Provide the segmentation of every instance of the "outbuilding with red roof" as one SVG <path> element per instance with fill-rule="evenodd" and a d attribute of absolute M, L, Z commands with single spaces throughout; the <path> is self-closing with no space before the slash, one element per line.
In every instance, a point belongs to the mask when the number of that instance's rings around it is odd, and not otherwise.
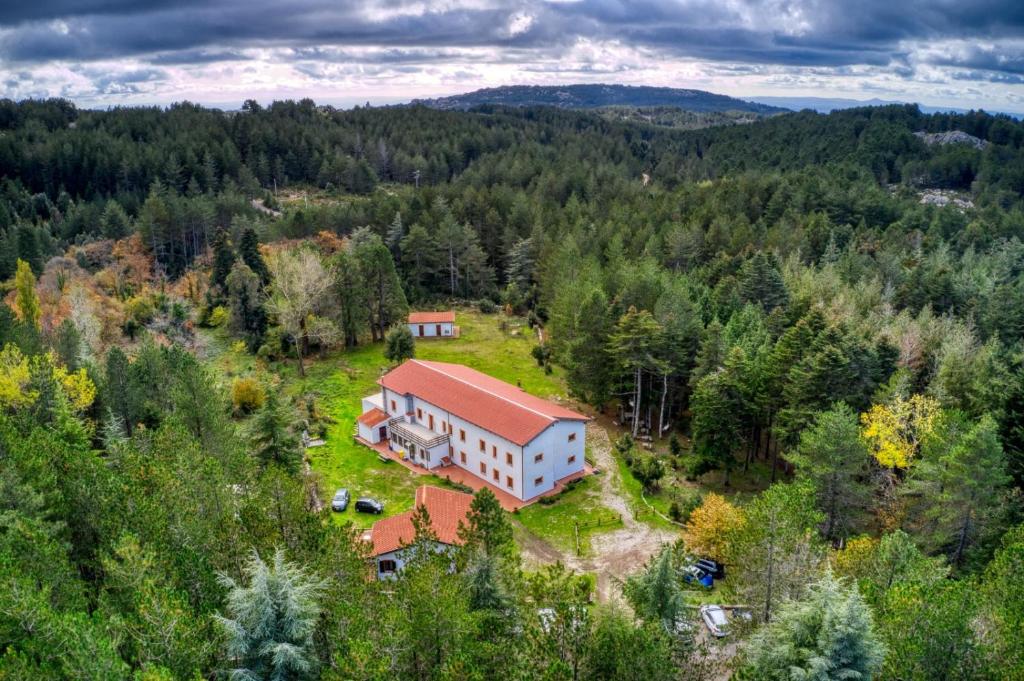
<path fill-rule="evenodd" d="M 458 334 L 455 324 L 455 313 L 451 311 L 426 311 L 410 313 L 407 323 L 410 331 L 415 338 L 456 338 Z"/>
<path fill-rule="evenodd" d="M 415 529 L 412 519 L 416 509 L 423 506 L 429 515 L 431 528 L 437 540 L 431 548 L 439 551 L 463 544 L 459 531 L 460 525 L 467 526 L 473 495 L 432 486 L 422 485 L 416 491 L 414 509 L 376 522 L 364 538 L 371 543 L 371 554 L 375 560 L 377 577 L 383 579 L 393 577 L 403 566 L 408 559 L 408 548 L 415 538 Z"/>

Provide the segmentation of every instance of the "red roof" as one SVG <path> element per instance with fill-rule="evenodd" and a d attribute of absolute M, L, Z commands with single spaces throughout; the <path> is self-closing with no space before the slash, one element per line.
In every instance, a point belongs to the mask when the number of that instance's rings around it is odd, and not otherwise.
<path fill-rule="evenodd" d="M 425 506 L 430 517 L 432 529 L 440 542 L 450 545 L 460 545 L 462 541 L 458 535 L 459 523 L 468 524 L 467 518 L 473 498 L 470 494 L 424 485 L 416 490 L 415 507 Z M 370 536 L 373 546 L 372 555 L 376 556 L 394 551 L 412 542 L 415 536 L 415 530 L 412 523 L 413 511 L 407 512 L 378 521 L 373 525 Z"/>
<path fill-rule="evenodd" d="M 455 323 L 455 313 L 452 311 L 427 311 L 425 312 L 413 312 L 409 314 L 408 323 L 413 324 Z"/>
<path fill-rule="evenodd" d="M 373 408 L 358 417 L 358 422 L 369 427 L 375 426 L 389 418 L 388 414 L 377 408 Z"/>
<path fill-rule="evenodd" d="M 377 383 L 401 395 L 412 394 L 446 411 L 519 445 L 525 445 L 558 420 L 590 420 L 586 416 L 551 402 L 529 394 L 519 388 L 462 365 L 413 359 L 406 362 L 384 375 Z"/>

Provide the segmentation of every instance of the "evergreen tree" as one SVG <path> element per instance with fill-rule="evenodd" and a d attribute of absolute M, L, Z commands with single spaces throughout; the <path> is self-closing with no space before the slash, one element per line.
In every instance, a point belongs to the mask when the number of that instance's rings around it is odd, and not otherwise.
<path fill-rule="evenodd" d="M 383 340 L 387 331 L 392 325 L 404 322 L 408 313 L 408 304 L 397 275 L 391 255 L 379 237 L 374 235 L 363 243 L 353 245 L 353 256 L 358 263 L 362 277 L 362 290 L 365 296 L 365 304 L 370 322 L 371 334 L 374 341 Z"/>
<path fill-rule="evenodd" d="M 259 249 L 259 241 L 256 233 L 254 229 L 250 227 L 246 227 L 243 231 L 240 239 L 239 248 L 239 255 L 244 263 L 255 273 L 259 280 L 261 286 L 265 287 L 270 281 L 270 273 L 265 261 Z"/>
<path fill-rule="evenodd" d="M 574 320 L 574 336 L 565 346 L 566 379 L 571 391 L 590 404 L 601 406 L 610 399 L 612 370 L 608 339 L 613 327 L 604 293 L 595 286 L 583 295 Z"/>
<path fill-rule="evenodd" d="M 795 678 L 808 679 L 855 679 L 870 681 L 880 670 L 886 652 L 874 628 L 871 612 L 854 586 L 846 586 L 827 572 L 823 579 L 811 586 L 804 598 L 784 604 L 773 621 L 754 635 L 747 651 L 748 661 L 743 678 L 768 681 L 789 681 Z"/>
<path fill-rule="evenodd" d="M 265 464 L 276 463 L 292 473 L 298 472 L 301 462 L 301 444 L 295 432 L 295 414 L 278 394 L 278 390 L 267 390 L 267 397 L 263 407 L 256 415 L 252 427 L 251 439 L 253 446 L 253 453 Z"/>
<path fill-rule="evenodd" d="M 242 259 L 235 262 L 225 282 L 230 312 L 229 323 L 232 332 L 243 336 L 251 352 L 257 350 L 262 343 L 268 322 L 263 304 L 264 300 L 259 278 Z"/>
<path fill-rule="evenodd" d="M 635 438 L 639 431 L 643 406 L 643 380 L 645 372 L 660 372 L 664 365 L 655 355 L 662 328 L 647 310 L 639 311 L 631 306 L 626 314 L 621 317 L 609 338 L 609 353 L 619 371 L 631 383 L 630 390 L 632 401 L 630 411 L 632 415 L 632 434 Z"/>
<path fill-rule="evenodd" d="M 669 631 L 676 632 L 687 619 L 685 601 L 681 585 L 681 569 L 676 548 L 666 545 L 651 560 L 643 571 L 627 578 L 624 588 L 624 593 L 637 615 L 649 622 L 664 625 Z"/>
<path fill-rule="evenodd" d="M 15 302 L 22 324 L 29 328 L 38 330 L 40 326 L 40 317 L 41 313 L 39 299 L 35 289 L 36 285 L 36 278 L 29 264 L 20 258 L 17 262 L 17 271 L 15 275 Z"/>
<path fill-rule="evenodd" d="M 282 550 L 277 549 L 269 566 L 254 552 L 244 568 L 245 583 L 240 583 L 226 576 L 222 577 L 223 586 L 228 590 L 226 606 L 227 616 L 217 618 L 227 639 L 226 654 L 235 665 L 232 676 L 278 681 L 310 679 L 317 678 L 318 662 L 314 647 L 314 636 L 320 612 L 319 599 L 325 586 L 299 567 L 286 561 Z"/>
<path fill-rule="evenodd" d="M 346 347 L 355 347 L 368 327 L 368 312 L 364 287 L 365 283 L 358 262 L 350 251 L 338 252 L 333 261 L 336 318 Z"/>
<path fill-rule="evenodd" d="M 211 272 L 211 286 L 221 291 L 226 291 L 226 281 L 234 265 L 236 258 L 234 251 L 231 245 L 226 231 L 222 231 L 216 236 L 213 247 L 213 264 Z"/>
<path fill-rule="evenodd" d="M 738 286 L 741 302 L 760 305 L 766 312 L 776 307 L 785 307 L 788 302 L 788 294 L 776 261 L 774 256 L 759 250 L 748 260 L 744 263 L 740 270 Z"/>
<path fill-rule="evenodd" d="M 864 481 L 868 474 L 867 467 L 870 461 L 870 455 L 860 435 L 858 416 L 844 403 L 838 403 L 828 411 L 819 413 L 812 426 L 802 432 L 798 448 L 787 455 L 788 460 L 796 466 L 798 478 L 809 480 L 815 488 L 818 500 L 818 508 L 825 514 L 823 536 L 829 540 L 844 536 L 851 526 L 853 514 L 867 503 L 869 492 Z"/>
<path fill-rule="evenodd" d="M 101 219 L 101 229 L 104 237 L 112 239 L 120 239 L 128 236 L 131 230 L 130 219 L 119 202 L 112 199 L 107 201 Z"/>
<path fill-rule="evenodd" d="M 406 360 L 415 357 L 415 341 L 410 330 L 406 324 L 398 324 L 391 329 L 386 335 L 385 342 L 384 357 L 394 364 L 400 364 Z"/>

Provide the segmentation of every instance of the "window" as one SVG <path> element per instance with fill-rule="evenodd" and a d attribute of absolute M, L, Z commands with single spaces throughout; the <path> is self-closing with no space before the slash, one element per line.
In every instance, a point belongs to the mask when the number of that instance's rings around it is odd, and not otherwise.
<path fill-rule="evenodd" d="M 539 453 L 534 456 L 534 463 L 538 463 L 542 461 L 543 459 L 543 453 Z"/>
<path fill-rule="evenodd" d="M 510 489 L 512 489 L 514 484 L 513 482 L 513 478 L 511 476 L 507 476 L 506 479 L 506 486 Z"/>
<path fill-rule="evenodd" d="M 576 433 L 570 433 L 568 436 L 568 442 L 574 442 L 576 439 Z"/>
<path fill-rule="evenodd" d="M 448 433 L 449 435 L 453 434 L 453 427 L 451 423 L 448 423 Z"/>
<path fill-rule="evenodd" d="M 446 424 L 446 422 L 442 421 L 441 424 L 441 432 L 443 433 L 447 433 L 449 432 L 448 427 Z"/>
<path fill-rule="evenodd" d="M 492 474 L 493 480 L 496 482 L 500 480 L 500 477 L 499 472 L 497 469 L 493 469 Z"/>
<path fill-rule="evenodd" d="M 431 459 L 429 450 L 425 450 L 421 448 L 421 451 L 425 460 L 429 463 Z"/>
<path fill-rule="evenodd" d="M 513 458 L 511 453 L 510 452 L 506 452 L 506 464 L 510 466 L 513 465 Z"/>
<path fill-rule="evenodd" d="M 423 417 L 421 408 L 417 408 L 416 411 L 417 416 L 417 420 L 422 420 Z"/>
<path fill-rule="evenodd" d="M 534 485 L 536 486 L 540 486 L 543 484 L 544 480 L 543 476 L 539 477 L 534 480 Z"/>
<path fill-rule="evenodd" d="M 497 449 L 496 445 L 492 445 L 492 458 L 497 458 Z"/>
<path fill-rule="evenodd" d="M 453 447 L 449 444 L 448 451 L 449 449 L 449 456 L 453 456 L 454 455 L 454 451 Z"/>
<path fill-rule="evenodd" d="M 431 430 L 435 429 L 434 428 L 434 418 L 433 414 L 428 414 L 428 428 Z"/>
<path fill-rule="evenodd" d="M 485 463 L 481 462 L 479 465 L 481 474 L 486 475 L 487 469 L 487 467 Z"/>
<path fill-rule="evenodd" d="M 397 568 L 396 561 L 392 559 L 381 559 L 378 564 L 380 574 L 391 573 L 396 572 Z"/>
<path fill-rule="evenodd" d="M 486 446 L 485 442 L 482 438 L 480 441 L 479 439 L 479 450 L 482 452 L 486 452 Z"/>
<path fill-rule="evenodd" d="M 464 430 L 460 428 L 460 441 L 465 442 L 466 440 L 466 434 Z"/>
<path fill-rule="evenodd" d="M 568 462 L 569 464 L 573 464 L 575 462 L 576 458 L 576 456 L 574 455 L 572 455 L 568 457 Z"/>
<path fill-rule="evenodd" d="M 460 452 L 460 460 L 462 464 L 466 464 L 467 462 L 467 458 L 466 454 L 464 451 Z"/>
<path fill-rule="evenodd" d="M 390 403 L 391 405 L 391 410 L 392 412 L 396 412 L 397 410 L 396 402 L 393 400 L 392 399 Z"/>

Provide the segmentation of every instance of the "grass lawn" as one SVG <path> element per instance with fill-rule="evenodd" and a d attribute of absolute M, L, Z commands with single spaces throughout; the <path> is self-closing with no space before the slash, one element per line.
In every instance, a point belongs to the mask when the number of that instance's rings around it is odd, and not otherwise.
<path fill-rule="evenodd" d="M 380 343 L 306 359 L 306 377 L 299 377 L 295 361 L 277 362 L 265 365 L 243 350 L 239 352 L 223 331 L 202 332 L 207 343 L 207 358 L 223 378 L 228 388 L 235 377 L 255 375 L 267 384 L 280 379 L 280 389 L 293 398 L 314 395 L 318 409 L 335 421 L 328 428 L 325 446 L 306 451 L 314 471 L 321 477 L 324 496 L 329 498 L 338 487 L 347 487 L 354 497 L 367 494 L 385 502 L 385 516 L 411 509 L 416 486 L 423 484 L 447 484 L 438 477 L 418 475 L 396 463 L 381 463 L 375 452 L 353 441 L 356 417 L 361 413 L 361 398 L 377 390 L 376 380 L 387 365 Z M 565 388 L 557 370 L 547 375 L 529 354 L 536 341 L 533 332 L 521 319 L 464 310 L 457 312 L 456 323 L 460 328 L 460 338 L 417 341 L 416 356 L 422 359 L 460 363 L 522 387 L 528 392 L 550 399 L 565 399 Z M 551 505 L 535 504 L 517 514 L 526 530 L 567 551 L 575 547 L 573 520 L 586 524 L 613 513 L 600 503 L 597 482 L 588 479 Z M 351 510 L 334 516 L 338 521 L 351 520 L 359 527 L 371 525 L 372 517 L 357 515 Z M 617 523 L 580 530 L 584 542 L 592 534 L 618 527 Z"/>
<path fill-rule="evenodd" d="M 601 504 L 599 480 L 590 475 L 549 505 L 536 503 L 521 510 L 514 516 L 526 530 L 566 552 L 576 552 L 575 522 L 579 522 L 581 526 L 579 534 L 581 552 L 585 555 L 590 551 L 590 536 L 622 527 L 619 515 Z"/>

